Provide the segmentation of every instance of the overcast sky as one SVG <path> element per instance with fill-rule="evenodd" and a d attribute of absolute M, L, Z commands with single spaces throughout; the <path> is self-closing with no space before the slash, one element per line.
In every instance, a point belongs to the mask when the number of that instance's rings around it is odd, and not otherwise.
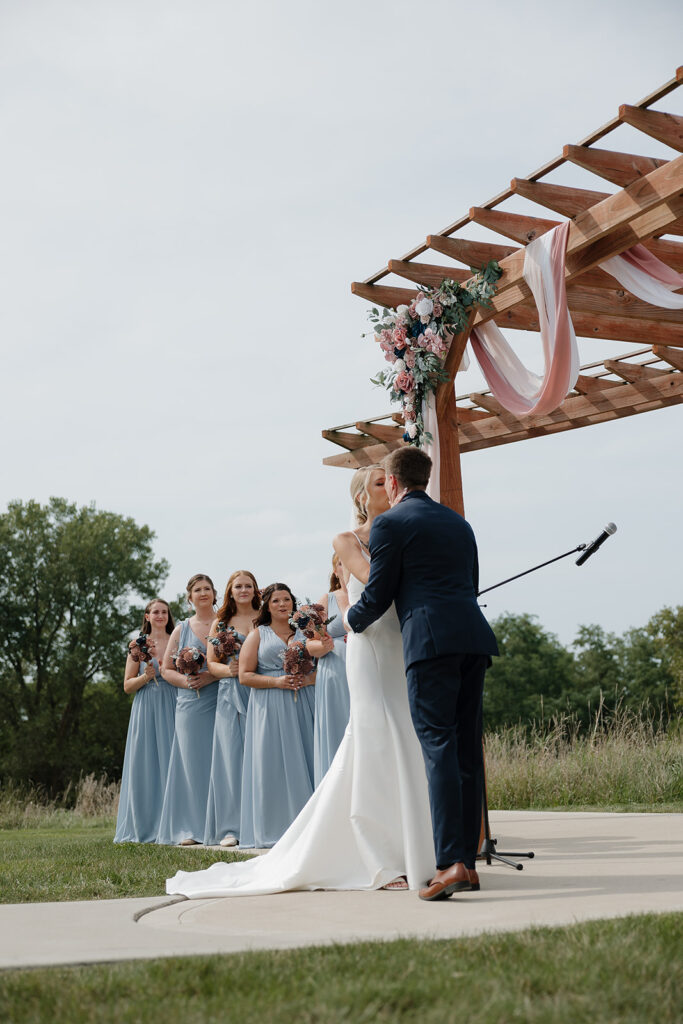
<path fill-rule="evenodd" d="M 332 535 L 348 526 L 350 472 L 321 466 L 323 457 L 340 451 L 319 436 L 323 428 L 390 411 L 386 396 L 368 381 L 383 362 L 367 331 L 367 303 L 350 294 L 350 281 L 364 278 L 541 164 L 674 75 L 681 58 L 683 6 L 667 0 L 472 5 L 455 0 L 314 2 L 153 0 L 0 0 L 0 305 L 2 464 L 0 502 L 58 495 L 131 516 L 155 529 L 157 550 L 173 567 L 164 593 L 172 597 L 195 571 L 209 572 L 220 589 L 234 568 L 252 569 L 262 586 L 278 578 L 312 598 L 325 590 Z M 568 643 L 581 623 L 596 622 L 615 632 L 643 623 L 661 606 L 681 603 L 681 442 L 683 410 L 679 407 L 463 456 L 466 513 L 479 537 L 482 587 L 593 538 L 610 519 L 620 531 L 583 569 L 566 561 L 490 595 L 487 614 L 530 612 Z M 608 142 L 656 156 L 665 149 L 621 128 Z M 583 342 L 582 361 L 629 351 L 618 342 Z M 517 335 L 519 350 L 532 368 L 540 368 L 536 336 Z M 565 169 L 550 179 L 607 190 L 608 186 Z M 657 106 L 683 114 L 683 88 Z M 481 386 L 472 370 L 457 391 Z"/>

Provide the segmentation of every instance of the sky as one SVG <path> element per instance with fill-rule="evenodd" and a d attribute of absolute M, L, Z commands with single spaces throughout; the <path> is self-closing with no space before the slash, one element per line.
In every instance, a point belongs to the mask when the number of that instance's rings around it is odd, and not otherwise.
<path fill-rule="evenodd" d="M 0 511 L 13 499 L 46 501 L 53 494 L 132 517 L 156 531 L 155 550 L 172 564 L 163 595 L 175 596 L 194 572 L 209 572 L 220 590 L 234 568 L 251 569 L 261 585 L 284 579 L 301 598 L 325 592 L 333 535 L 349 524 L 349 471 L 322 466 L 322 458 L 341 450 L 320 438 L 322 429 L 391 411 L 386 394 L 369 382 L 384 360 L 367 332 L 368 303 L 350 294 L 350 282 L 366 277 L 540 165 L 673 76 L 681 58 L 683 6 L 669 0 L 572 2 L 570 17 L 548 2 L 465 4 L 459 0 L 308 2 L 181 0 L 63 0 L 48 2 L 0 0 L 0 344 L 2 366 Z M 482 588 L 594 538 L 612 520 L 619 532 L 581 569 L 568 559 L 487 596 L 487 615 L 530 613 L 568 644 L 580 624 L 597 623 L 615 633 L 642 624 L 661 607 L 681 603 L 682 410 L 680 406 L 564 434 L 467 454 L 462 459 L 466 514 L 478 537 Z M 607 145 L 669 156 L 658 144 L 621 127 Z M 629 351 L 617 341 L 580 343 L 583 362 Z M 509 335 L 533 370 L 542 366 L 535 335 Z M 595 180 L 566 168 L 547 179 L 607 190 Z M 482 387 L 474 368 L 458 379 L 458 394 Z M 656 106 L 683 114 L 683 88 Z M 532 209 L 519 200 L 505 208 Z"/>

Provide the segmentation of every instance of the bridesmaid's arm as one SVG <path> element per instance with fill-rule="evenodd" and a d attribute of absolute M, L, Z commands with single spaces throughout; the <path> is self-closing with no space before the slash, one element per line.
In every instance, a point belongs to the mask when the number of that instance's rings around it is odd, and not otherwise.
<path fill-rule="evenodd" d="M 313 639 L 306 640 L 306 648 L 311 655 L 316 658 L 320 658 L 324 656 L 334 649 L 334 639 L 327 634 L 323 639 L 317 637 Z M 328 616 L 328 595 L 326 594 L 317 602 L 324 607 L 323 617 L 325 620 Z"/>
<path fill-rule="evenodd" d="M 135 662 L 132 657 L 128 655 L 125 666 L 123 687 L 126 694 L 131 695 L 135 693 L 142 688 L 155 677 L 155 671 L 154 666 L 150 663 L 146 663 L 144 673 L 138 675 L 139 669 L 139 663 Z"/>
<path fill-rule="evenodd" d="M 176 670 L 173 666 L 172 656 L 178 653 L 179 647 L 179 641 L 182 627 L 179 625 L 175 627 L 169 639 L 161 667 L 161 672 L 165 680 L 172 685 L 177 688 L 185 689 L 190 688 L 186 676 Z"/>
<path fill-rule="evenodd" d="M 289 675 L 279 676 L 270 676 L 257 673 L 258 661 L 258 653 L 260 641 L 260 631 L 256 628 L 249 634 L 240 651 L 239 666 L 239 680 L 242 685 L 258 689 L 276 688 L 283 689 L 297 689 L 298 685 L 294 685 L 294 677 Z"/>
<path fill-rule="evenodd" d="M 215 619 L 212 625 L 207 641 L 207 670 L 214 679 L 221 679 L 237 675 L 236 670 L 231 670 L 233 662 L 233 658 L 226 664 L 219 661 L 217 656 L 215 647 L 210 641 L 211 637 L 215 637 L 218 632 L 218 624 L 219 620 Z"/>

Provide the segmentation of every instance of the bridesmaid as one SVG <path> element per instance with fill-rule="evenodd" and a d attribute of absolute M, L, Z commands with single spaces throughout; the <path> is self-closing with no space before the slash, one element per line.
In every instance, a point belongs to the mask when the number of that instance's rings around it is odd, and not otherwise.
<path fill-rule="evenodd" d="M 163 659 L 174 624 L 169 604 L 157 597 L 148 603 L 144 611 L 141 632 L 149 637 L 148 647 L 153 656 L 149 662 L 136 663 L 128 654 L 124 676 L 124 692 L 134 695 L 127 735 L 116 830 L 114 842 L 154 843 L 156 839 L 173 738 L 177 690 L 162 677 L 159 664 Z"/>
<path fill-rule="evenodd" d="M 274 582 L 263 591 L 261 609 L 255 621 L 256 627 L 246 640 L 240 655 L 239 668 L 240 683 L 252 689 L 247 716 L 241 806 L 240 843 L 243 848 L 271 848 L 284 833 L 313 793 L 313 766 L 314 672 L 303 680 L 284 673 L 281 657 L 291 639 L 303 639 L 303 635 L 294 631 L 287 622 L 297 605 L 289 586 Z"/>
<path fill-rule="evenodd" d="M 334 617 L 327 628 L 328 636 L 322 639 L 307 640 L 307 648 L 312 655 L 319 659 L 316 677 L 315 698 L 314 745 L 314 784 L 316 788 L 330 767 L 347 726 L 350 712 L 350 703 L 345 663 L 346 655 L 345 631 L 342 617 L 349 605 L 337 554 L 333 558 L 329 593 L 320 598 L 318 603 L 323 606 L 325 619 Z"/>
<path fill-rule="evenodd" d="M 239 843 L 242 775 L 245 729 L 250 689 L 240 686 L 238 676 L 238 660 L 232 657 L 226 665 L 219 661 L 213 644 L 208 643 L 208 670 L 219 681 L 211 769 L 204 838 L 205 845 L 235 846 Z M 229 577 L 223 602 L 211 629 L 210 638 L 227 626 L 234 628 L 243 643 L 253 628 L 255 615 L 260 609 L 259 589 L 255 577 L 249 571 L 236 571 Z"/>
<path fill-rule="evenodd" d="M 218 683 L 205 667 L 199 674 L 186 676 L 174 669 L 172 657 L 182 648 L 195 645 L 206 654 L 206 641 L 213 621 L 216 592 L 210 577 L 204 574 L 193 575 L 187 585 L 187 600 L 193 607 L 196 614 L 177 624 L 171 636 L 162 665 L 163 676 L 179 690 L 177 702 L 174 738 L 160 821 L 157 843 L 165 845 L 198 845 L 203 841 L 211 765 L 211 758 L 218 689 Z"/>

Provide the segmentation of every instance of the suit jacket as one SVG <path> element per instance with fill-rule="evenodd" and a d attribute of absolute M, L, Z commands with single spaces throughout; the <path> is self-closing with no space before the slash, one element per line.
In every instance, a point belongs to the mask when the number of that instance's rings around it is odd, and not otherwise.
<path fill-rule="evenodd" d="M 406 670 L 417 661 L 448 654 L 467 653 L 491 655 L 498 654 L 495 636 L 477 604 L 478 578 L 478 558 L 474 533 L 465 519 L 454 511 L 434 501 L 422 490 L 409 491 L 399 503 L 374 521 L 369 540 L 371 567 L 369 580 L 359 601 L 348 610 L 347 619 L 354 632 L 361 632 L 384 613 L 394 601 L 401 626 Z"/>

